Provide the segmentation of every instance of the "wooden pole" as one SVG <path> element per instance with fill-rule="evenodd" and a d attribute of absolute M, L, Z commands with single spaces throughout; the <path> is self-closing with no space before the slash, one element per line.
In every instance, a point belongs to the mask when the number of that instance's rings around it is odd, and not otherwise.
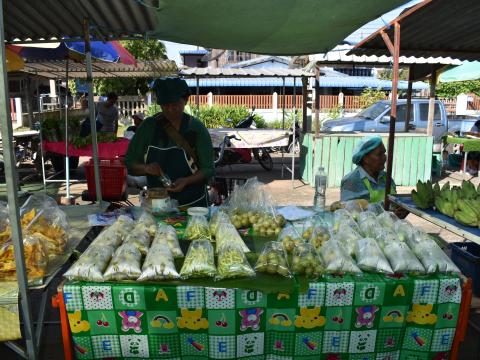
<path fill-rule="evenodd" d="M 434 111 L 435 105 L 435 98 L 436 80 L 437 76 L 436 73 L 436 69 L 435 65 L 432 65 L 430 81 L 430 87 L 429 104 L 428 115 L 427 132 L 427 136 L 432 136 L 433 134 Z"/>
<path fill-rule="evenodd" d="M 407 111 L 405 121 L 405 132 L 409 132 L 409 124 L 411 119 L 412 103 L 411 104 L 412 94 L 413 76 L 414 64 L 409 65 L 408 79 L 407 98 L 406 109 Z"/>
<path fill-rule="evenodd" d="M 307 109 L 307 86 L 308 78 L 304 76 L 303 75 L 301 79 L 302 83 L 302 131 L 305 133 L 309 131 L 310 127 L 308 126 Z"/>
<path fill-rule="evenodd" d="M 399 64 L 400 42 L 400 25 L 397 21 L 394 25 L 394 43 L 389 45 L 386 39 L 385 40 L 389 49 L 393 48 L 393 68 L 392 91 L 391 111 L 388 143 L 387 160 L 387 170 L 384 206 L 387 212 L 389 208 L 389 201 L 388 196 L 391 190 L 394 148 L 395 132 L 395 126 L 397 115 L 397 100 L 399 73 Z"/>
<path fill-rule="evenodd" d="M 319 137 L 319 130 L 320 124 L 319 120 L 320 102 L 320 96 L 319 92 L 320 85 L 319 87 L 320 73 L 320 69 L 316 65 L 315 70 L 315 98 L 314 102 L 315 112 L 315 137 Z"/>

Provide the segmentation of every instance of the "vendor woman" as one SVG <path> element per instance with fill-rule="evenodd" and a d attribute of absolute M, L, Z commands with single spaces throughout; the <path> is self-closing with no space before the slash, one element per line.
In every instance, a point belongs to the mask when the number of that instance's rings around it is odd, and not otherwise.
<path fill-rule="evenodd" d="M 167 175 L 173 184 L 166 188 L 172 198 L 176 199 L 181 207 L 190 206 L 208 206 L 206 187 L 207 182 L 213 175 L 214 170 L 212 142 L 208 131 L 200 121 L 184 112 L 190 93 L 186 82 L 179 78 L 161 78 L 154 82 L 153 89 L 156 93 L 157 103 L 161 106 L 162 112 L 145 119 L 135 133 L 130 143 L 126 154 L 125 161 L 129 174 L 137 176 L 146 175 L 148 188 L 163 187 L 162 176 Z"/>
<path fill-rule="evenodd" d="M 341 182 L 341 201 L 346 201 L 356 199 L 365 199 L 372 203 L 383 202 L 385 197 L 386 177 L 386 172 L 384 171 L 386 160 L 386 150 L 384 145 L 380 136 L 370 136 L 364 138 L 355 149 L 352 160 L 357 167 L 343 178 Z M 393 211 L 401 218 L 406 217 L 408 213 L 401 208 L 397 208 Z M 396 194 L 396 187 L 392 178 L 391 189 L 391 194 Z"/>

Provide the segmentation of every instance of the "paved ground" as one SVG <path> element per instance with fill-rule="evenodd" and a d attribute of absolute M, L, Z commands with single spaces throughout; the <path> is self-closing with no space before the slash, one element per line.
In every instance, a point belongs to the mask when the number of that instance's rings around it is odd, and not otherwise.
<path fill-rule="evenodd" d="M 290 173 L 285 170 L 283 180 L 281 176 L 281 159 L 276 157 L 274 171 L 266 172 L 257 164 L 240 165 L 218 169 L 219 176 L 246 178 L 257 176 L 261 182 L 266 183 L 278 204 L 283 205 L 289 204 L 312 205 L 314 192 L 312 187 L 297 179 L 292 184 Z M 44 335 L 40 356 L 41 359 L 63 359 L 63 353 L 61 337 L 59 326 L 59 318 L 57 310 L 48 305 L 48 310 L 46 316 L 47 325 L 45 326 Z M 467 360 L 480 359 L 478 335 L 470 326 L 467 337 L 461 347 L 459 358 Z M 437 233 L 448 241 L 460 240 L 456 236 L 446 231 L 441 231 L 436 227 L 413 215 L 409 215 L 407 219 L 413 224 L 429 232 Z M 77 196 L 77 203 L 84 203 L 79 198 L 82 191 L 86 189 L 86 184 L 73 184 L 71 188 L 72 195 Z M 0 359 L 21 359 L 4 346 L 0 346 Z M 327 189 L 327 205 L 339 199 L 339 189 Z M 455 173 L 441 180 L 442 183 L 449 180 L 451 184 L 459 184 L 463 178 L 463 174 Z M 49 185 L 49 191 L 52 195 L 65 193 L 65 186 Z M 43 185 L 39 182 L 25 185 L 22 189 L 28 191 L 34 191 L 42 189 Z M 39 295 L 35 294 L 32 301 L 32 307 L 35 315 L 38 304 Z M 473 314 L 470 318 L 472 322 L 480 326 L 480 315 Z M 80 167 L 72 176 L 84 180 L 83 171 Z M 135 189 L 130 189 L 130 200 L 136 204 L 137 198 Z M 50 296 L 56 292 L 56 285 L 62 280 L 58 278 L 50 289 Z M 398 189 L 399 193 L 409 193 L 413 188 L 402 187 Z M 290 160 L 285 158 L 285 164 L 291 164 Z M 5 196 L 5 192 L 0 192 L 0 197 Z M 478 178 L 473 181 L 478 183 Z"/>

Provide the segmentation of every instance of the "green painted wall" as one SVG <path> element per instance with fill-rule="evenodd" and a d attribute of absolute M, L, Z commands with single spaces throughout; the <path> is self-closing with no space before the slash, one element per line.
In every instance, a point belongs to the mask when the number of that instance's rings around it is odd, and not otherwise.
<path fill-rule="evenodd" d="M 355 165 L 351 162 L 353 151 L 364 135 L 343 134 L 321 135 L 316 139 L 314 134 L 305 134 L 302 141 L 300 167 L 302 179 L 306 181 L 313 186 L 314 182 L 314 173 L 321 164 L 326 170 L 328 175 L 328 187 L 339 187 L 343 177 L 354 169 Z M 433 142 L 433 138 L 425 135 L 411 134 L 397 134 L 395 140 L 393 167 L 393 178 L 398 186 L 415 186 L 418 180 L 426 181 L 431 178 L 431 173 Z M 388 136 L 381 134 L 386 148 L 388 144 Z"/>

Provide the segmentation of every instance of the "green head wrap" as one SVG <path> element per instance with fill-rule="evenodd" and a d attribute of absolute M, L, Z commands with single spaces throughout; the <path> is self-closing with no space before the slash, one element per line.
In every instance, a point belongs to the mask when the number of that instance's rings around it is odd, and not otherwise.
<path fill-rule="evenodd" d="M 364 138 L 357 146 L 354 151 L 352 159 L 352 162 L 357 165 L 360 165 L 363 158 L 369 153 L 375 149 L 382 144 L 382 138 L 379 136 L 369 136 Z"/>
<path fill-rule="evenodd" d="M 187 84 L 184 80 L 177 77 L 163 77 L 155 80 L 152 87 L 156 94 L 157 102 L 160 105 L 162 105 L 176 102 L 182 98 L 191 94 Z"/>

